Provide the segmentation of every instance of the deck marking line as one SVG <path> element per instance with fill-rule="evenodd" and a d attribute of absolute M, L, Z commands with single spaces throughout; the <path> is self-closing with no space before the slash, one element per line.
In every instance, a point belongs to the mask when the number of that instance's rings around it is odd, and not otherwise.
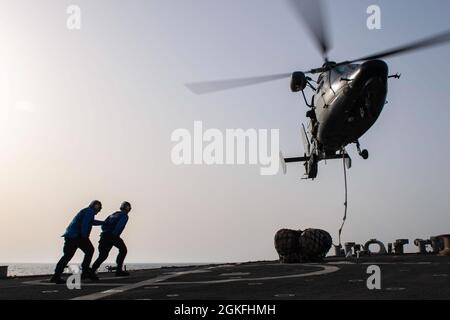
<path fill-rule="evenodd" d="M 126 283 L 109 283 L 97 282 L 95 283 L 81 283 L 82 287 L 114 287 L 126 285 Z M 46 281 L 48 280 L 35 280 L 31 281 L 23 282 L 23 284 L 30 285 L 53 286 L 65 286 L 63 285 L 59 285 L 52 283 Z"/>
<path fill-rule="evenodd" d="M 335 272 L 339 270 L 339 267 L 327 265 L 305 264 L 305 266 L 314 266 L 322 268 L 322 270 L 309 272 L 309 273 L 298 274 L 294 274 L 281 276 L 277 276 L 254 278 L 227 279 L 214 280 L 196 281 L 172 282 L 164 282 L 158 283 L 159 286 L 170 285 L 178 285 L 201 284 L 219 284 L 235 282 L 246 281 L 262 281 L 262 282 L 270 280 L 278 280 L 296 278 L 315 276 L 323 275 Z"/>
<path fill-rule="evenodd" d="M 169 279 L 180 276 L 184 275 L 189 274 L 199 273 L 197 269 L 192 271 L 179 272 L 176 274 L 168 275 L 164 275 L 153 278 L 139 282 L 120 286 L 114 289 L 95 293 L 87 295 L 74 298 L 71 300 L 96 300 L 104 298 L 115 294 L 120 293 L 131 290 L 141 287 L 150 286 Z"/>
<path fill-rule="evenodd" d="M 157 276 L 157 277 L 135 283 L 87 283 L 81 285 L 96 287 L 94 286 L 103 287 L 116 287 L 113 289 L 107 290 L 87 295 L 76 297 L 71 300 L 96 300 L 127 291 L 142 287 L 158 285 L 158 286 L 165 285 L 201 284 L 213 284 L 228 283 L 242 281 L 263 281 L 283 279 L 297 278 L 322 275 L 335 272 L 339 270 L 339 267 L 330 265 L 310 264 L 297 264 L 300 266 L 309 266 L 322 268 L 322 270 L 299 274 L 295 274 L 279 276 L 252 278 L 227 279 L 204 281 L 176 282 L 163 282 L 170 279 L 181 276 L 191 274 L 195 274 L 208 272 L 208 270 L 202 269 L 178 272 L 174 274 Z M 41 282 L 44 280 L 38 280 L 34 281 L 23 282 L 26 284 L 50 286 L 54 286 L 56 284 Z"/>

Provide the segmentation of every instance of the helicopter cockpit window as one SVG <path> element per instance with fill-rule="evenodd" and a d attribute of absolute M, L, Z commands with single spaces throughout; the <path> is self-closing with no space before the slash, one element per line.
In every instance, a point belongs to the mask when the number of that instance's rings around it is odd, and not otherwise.
<path fill-rule="evenodd" d="M 334 69 L 340 74 L 344 74 L 347 70 L 348 72 L 348 68 L 346 66 L 342 65 L 343 66 L 338 66 Z"/>

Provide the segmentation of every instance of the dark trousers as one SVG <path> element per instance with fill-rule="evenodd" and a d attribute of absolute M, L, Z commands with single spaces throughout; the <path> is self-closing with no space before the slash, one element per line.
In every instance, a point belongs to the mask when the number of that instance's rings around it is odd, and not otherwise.
<path fill-rule="evenodd" d="M 119 237 L 108 235 L 102 235 L 100 239 L 98 248 L 99 252 L 99 256 L 93 264 L 92 269 L 94 272 L 97 271 L 101 264 L 107 259 L 112 247 L 116 247 L 119 251 L 116 261 L 117 265 L 117 270 L 122 270 L 124 260 L 127 254 L 127 248 L 123 240 Z"/>
<path fill-rule="evenodd" d="M 82 263 L 82 270 L 85 271 L 89 270 L 90 263 L 91 263 L 94 252 L 94 247 L 91 242 L 88 238 L 65 238 L 65 242 L 63 250 L 63 257 L 59 261 L 56 266 L 55 271 L 55 275 L 60 276 L 64 271 L 64 269 L 73 257 L 77 250 L 77 249 L 81 249 L 85 253 L 84 259 Z"/>

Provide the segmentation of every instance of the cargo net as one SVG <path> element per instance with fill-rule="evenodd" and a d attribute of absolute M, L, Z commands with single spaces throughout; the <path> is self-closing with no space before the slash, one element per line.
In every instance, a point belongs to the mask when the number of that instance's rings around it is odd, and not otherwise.
<path fill-rule="evenodd" d="M 295 263 L 318 262 L 322 262 L 332 245 L 332 239 L 329 233 L 323 230 L 317 229 L 307 229 L 303 231 L 299 230 L 282 229 L 277 232 L 274 240 L 275 244 L 275 248 L 278 254 L 281 263 Z"/>

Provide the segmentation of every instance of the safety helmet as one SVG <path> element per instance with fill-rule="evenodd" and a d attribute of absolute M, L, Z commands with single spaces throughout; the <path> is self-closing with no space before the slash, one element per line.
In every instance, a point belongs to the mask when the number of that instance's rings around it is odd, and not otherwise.
<path fill-rule="evenodd" d="M 131 209 L 131 204 L 129 202 L 126 201 L 122 202 L 122 203 L 120 207 L 120 210 L 124 210 L 126 207 L 130 207 Z"/>
<path fill-rule="evenodd" d="M 89 208 L 93 208 L 92 209 L 97 205 L 101 205 L 99 206 L 102 207 L 102 203 L 98 200 L 94 200 L 90 203 Z"/>

